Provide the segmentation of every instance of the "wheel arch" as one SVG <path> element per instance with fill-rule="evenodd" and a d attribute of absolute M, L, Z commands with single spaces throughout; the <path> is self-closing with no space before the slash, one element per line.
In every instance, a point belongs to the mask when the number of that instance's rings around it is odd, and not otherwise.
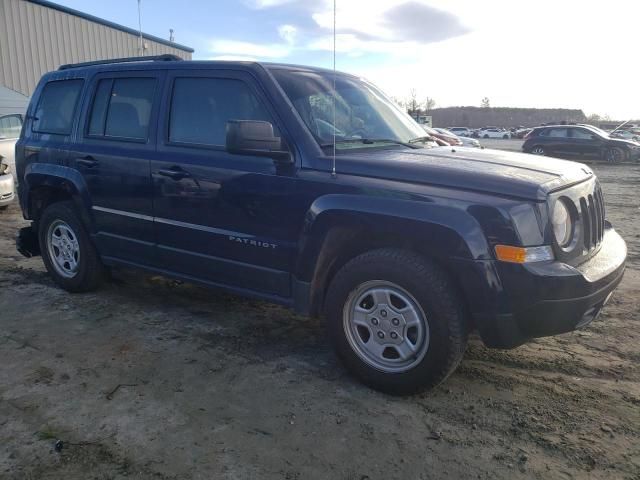
<path fill-rule="evenodd" d="M 367 251 L 380 248 L 398 248 L 414 252 L 432 260 L 448 272 L 452 270 L 449 260 L 453 258 L 464 259 L 490 259 L 490 249 L 478 221 L 463 209 L 446 205 L 385 198 L 378 198 L 344 195 L 329 195 L 316 201 L 309 212 L 299 247 L 295 273 L 297 280 L 308 284 L 307 310 L 313 315 L 320 314 L 326 291 L 333 277 L 341 267 L 350 260 Z"/>
<path fill-rule="evenodd" d="M 46 207 L 58 201 L 69 200 L 73 202 L 80 217 L 85 226 L 91 231 L 93 223 L 89 213 L 91 202 L 86 182 L 78 171 L 61 165 L 37 163 L 32 163 L 27 168 L 24 175 L 24 185 L 20 189 L 20 202 L 25 218 L 37 223 L 42 213 Z"/>

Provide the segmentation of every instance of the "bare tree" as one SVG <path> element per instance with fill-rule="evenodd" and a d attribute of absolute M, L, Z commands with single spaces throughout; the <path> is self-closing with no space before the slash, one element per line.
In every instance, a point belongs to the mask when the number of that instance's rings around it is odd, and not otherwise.
<path fill-rule="evenodd" d="M 490 100 L 488 97 L 484 97 L 481 101 L 481 107 L 484 108 L 490 108 Z"/>
<path fill-rule="evenodd" d="M 424 102 L 425 111 L 428 112 L 429 112 L 435 108 L 436 104 L 436 100 L 430 97 L 426 97 L 425 101 Z"/>
<path fill-rule="evenodd" d="M 409 93 L 409 97 L 406 102 L 406 105 L 408 113 L 413 116 L 419 114 L 420 108 L 420 104 L 417 99 L 417 92 L 415 88 L 411 88 Z"/>

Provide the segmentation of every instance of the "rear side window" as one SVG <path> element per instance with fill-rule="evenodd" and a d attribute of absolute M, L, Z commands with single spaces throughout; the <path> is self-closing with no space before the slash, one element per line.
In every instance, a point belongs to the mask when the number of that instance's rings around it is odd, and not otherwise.
<path fill-rule="evenodd" d="M 43 133 L 69 135 L 71 131 L 74 115 L 84 80 L 78 79 L 72 80 L 61 80 L 48 82 L 43 89 L 36 109 L 34 122 L 32 127 L 34 132 Z"/>
<path fill-rule="evenodd" d="M 540 136 L 543 136 L 555 138 L 564 138 L 568 137 L 568 133 L 566 128 L 551 128 L 553 129 L 548 129 L 541 133 Z"/>
<path fill-rule="evenodd" d="M 0 117 L 0 137 L 7 138 L 11 139 L 19 137 L 22 125 L 22 117 L 17 114 L 13 114 Z"/>
<path fill-rule="evenodd" d="M 177 78 L 174 83 L 169 122 L 169 141 L 183 143 L 219 146 L 224 146 L 226 139 L 226 124 L 228 120 L 263 120 L 273 123 L 272 119 L 262 104 L 245 83 L 239 80 L 206 78 Z"/>
<path fill-rule="evenodd" d="M 120 78 L 116 79 L 104 79 L 99 82 L 95 93 L 89 121 L 88 135 L 107 138 L 112 137 L 139 140 L 146 140 L 148 136 L 148 129 L 156 82 L 154 78 Z"/>

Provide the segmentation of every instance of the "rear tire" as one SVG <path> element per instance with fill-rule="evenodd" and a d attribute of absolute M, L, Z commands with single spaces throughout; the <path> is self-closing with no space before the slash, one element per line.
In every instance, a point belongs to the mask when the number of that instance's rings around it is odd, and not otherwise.
<path fill-rule="evenodd" d="M 335 276 L 328 289 L 325 305 L 329 336 L 339 357 L 350 372 L 368 386 L 390 394 L 405 395 L 432 388 L 445 380 L 456 368 L 465 353 L 468 333 L 461 298 L 445 273 L 432 262 L 412 252 L 394 249 L 380 249 L 365 253 L 348 262 Z"/>
<path fill-rule="evenodd" d="M 509 139 L 510 138 L 509 135 L 504 134 L 502 138 L 505 139 Z"/>
<path fill-rule="evenodd" d="M 85 292 L 95 290 L 102 282 L 104 278 L 104 268 L 93 244 L 79 218 L 71 201 L 63 201 L 48 206 L 43 213 L 39 222 L 38 237 L 44 263 L 48 272 L 59 286 L 70 292 Z"/>
<path fill-rule="evenodd" d="M 536 146 L 531 149 L 531 153 L 535 155 L 539 155 L 543 156 L 546 155 L 546 152 L 544 148 L 540 146 Z"/>

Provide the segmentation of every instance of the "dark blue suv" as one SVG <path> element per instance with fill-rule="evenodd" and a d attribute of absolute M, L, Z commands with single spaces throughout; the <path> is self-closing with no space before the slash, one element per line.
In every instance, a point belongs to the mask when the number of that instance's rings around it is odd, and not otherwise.
<path fill-rule="evenodd" d="M 487 346 L 508 349 L 535 337 L 556 334 L 584 326 L 595 318 L 624 274 L 626 244 L 606 220 L 603 196 L 594 173 L 585 165 L 553 159 L 540 166 L 536 156 L 495 151 L 433 146 L 425 131 L 370 83 L 350 75 L 309 67 L 241 62 L 192 62 L 160 57 L 63 66 L 42 78 L 33 96 L 17 148 L 20 207 L 32 226 L 19 231 L 18 248 L 25 255 L 41 254 L 48 271 L 59 285 L 72 293 L 96 289 L 109 267 L 132 267 L 279 303 L 305 314 L 325 316 L 334 347 L 349 370 L 370 386 L 399 395 L 438 384 L 454 370 L 464 353 L 469 330 L 476 329 Z"/>

